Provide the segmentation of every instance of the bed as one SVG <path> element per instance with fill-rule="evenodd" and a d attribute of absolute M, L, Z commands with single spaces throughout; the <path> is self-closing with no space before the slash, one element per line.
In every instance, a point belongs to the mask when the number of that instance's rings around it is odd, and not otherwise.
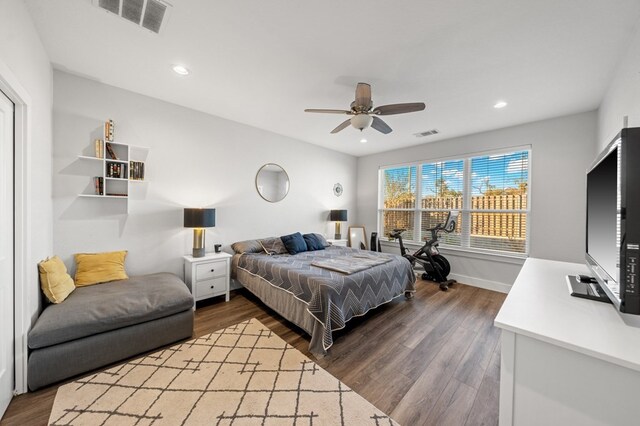
<path fill-rule="evenodd" d="M 306 331 L 311 337 L 309 351 L 318 358 L 324 356 L 333 343 L 332 332 L 343 328 L 351 318 L 364 315 L 370 310 L 403 295 L 410 298 L 415 290 L 415 275 L 409 262 L 399 255 L 380 253 L 335 246 L 330 246 L 323 250 L 310 251 L 294 254 L 266 254 L 257 240 L 233 244 L 235 252 L 232 262 L 232 276 L 263 302 L 286 319 Z"/>

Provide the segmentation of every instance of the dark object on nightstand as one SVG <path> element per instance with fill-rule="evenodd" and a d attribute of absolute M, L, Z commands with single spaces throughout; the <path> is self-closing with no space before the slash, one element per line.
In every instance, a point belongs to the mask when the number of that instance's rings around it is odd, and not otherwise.
<path fill-rule="evenodd" d="M 371 234 L 370 249 L 372 251 L 382 252 L 381 247 L 380 241 L 378 237 L 378 233 L 376 232 L 372 232 Z"/>
<path fill-rule="evenodd" d="M 216 244 L 215 243 L 214 248 L 215 253 L 220 253 L 222 244 Z"/>

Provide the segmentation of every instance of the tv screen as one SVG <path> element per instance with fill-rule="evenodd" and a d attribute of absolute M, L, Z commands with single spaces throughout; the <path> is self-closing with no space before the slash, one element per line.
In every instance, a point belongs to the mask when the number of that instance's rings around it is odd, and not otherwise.
<path fill-rule="evenodd" d="M 619 283 L 619 235 L 618 202 L 618 147 L 610 152 L 603 160 L 588 173 L 587 178 L 587 252 L 598 265 L 602 269 L 615 281 Z"/>

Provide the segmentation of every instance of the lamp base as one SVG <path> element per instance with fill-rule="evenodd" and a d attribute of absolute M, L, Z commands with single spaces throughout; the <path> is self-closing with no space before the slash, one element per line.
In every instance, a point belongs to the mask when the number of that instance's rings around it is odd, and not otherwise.
<path fill-rule="evenodd" d="M 335 225 L 335 232 L 334 237 L 336 240 L 340 240 L 341 238 L 341 224 L 338 220 Z"/>
<path fill-rule="evenodd" d="M 194 228 L 194 232 L 193 249 L 192 255 L 194 258 L 205 257 L 205 233 L 204 235 L 205 230 L 201 228 Z"/>

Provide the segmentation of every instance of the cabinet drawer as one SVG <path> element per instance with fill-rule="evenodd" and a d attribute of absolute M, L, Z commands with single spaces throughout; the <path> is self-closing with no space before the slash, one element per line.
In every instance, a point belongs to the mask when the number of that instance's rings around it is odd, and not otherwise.
<path fill-rule="evenodd" d="M 197 282 L 195 286 L 195 299 L 198 300 L 202 298 L 212 297 L 212 296 L 225 293 L 226 291 L 226 277 L 221 277 L 209 280 Z"/>
<path fill-rule="evenodd" d="M 223 260 L 219 261 L 208 262 L 196 265 L 195 281 L 202 281 L 207 280 L 218 277 L 225 276 L 226 272 L 227 262 Z"/>

